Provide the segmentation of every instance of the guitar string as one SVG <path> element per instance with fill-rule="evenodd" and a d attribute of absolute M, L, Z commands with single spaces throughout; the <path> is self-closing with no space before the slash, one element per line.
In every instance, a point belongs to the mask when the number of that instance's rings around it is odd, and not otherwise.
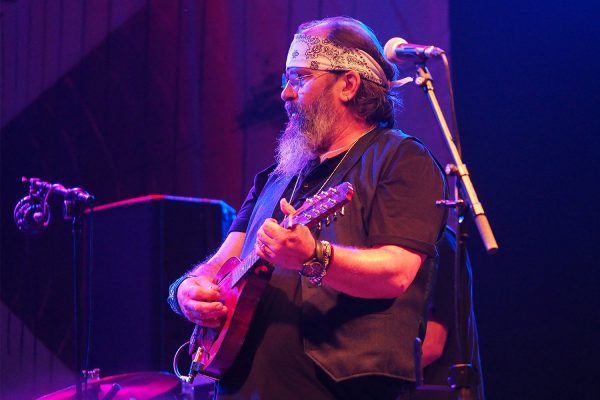
<path fill-rule="evenodd" d="M 252 266 L 260 259 L 254 249 L 252 252 L 242 260 L 241 260 L 239 265 L 231 271 L 229 275 L 228 275 L 231 279 L 232 286 L 239 281 Z M 219 288 L 224 286 L 227 280 L 223 279 L 217 284 Z M 319 200 L 310 206 L 314 208 L 322 202 Z M 291 220 L 299 214 L 290 215 Z M 320 189 L 318 193 L 323 193 Z"/>

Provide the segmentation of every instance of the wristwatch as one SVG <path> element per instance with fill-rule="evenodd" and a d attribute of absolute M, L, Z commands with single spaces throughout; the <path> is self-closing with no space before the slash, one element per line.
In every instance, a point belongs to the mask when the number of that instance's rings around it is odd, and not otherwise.
<path fill-rule="evenodd" d="M 315 241 L 315 256 L 311 259 L 304 263 L 303 262 L 302 268 L 299 272 L 301 276 L 307 277 L 310 284 L 316 287 L 321 287 L 323 279 L 327 273 L 328 267 L 331 261 L 332 255 L 332 247 L 330 243 L 324 240 L 318 241 Z"/>

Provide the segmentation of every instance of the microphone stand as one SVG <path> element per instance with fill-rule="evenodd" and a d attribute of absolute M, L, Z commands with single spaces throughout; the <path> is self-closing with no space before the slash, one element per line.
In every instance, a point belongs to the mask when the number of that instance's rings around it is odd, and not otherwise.
<path fill-rule="evenodd" d="M 455 178 L 455 200 L 438 200 L 436 205 L 455 209 L 456 214 L 456 224 L 455 231 L 457 236 L 455 264 L 455 286 L 456 333 L 459 345 L 459 362 L 450 368 L 448 380 L 450 386 L 457 394 L 458 400 L 468 400 L 475 399 L 475 390 L 478 383 L 478 374 L 474 367 L 469 362 L 472 355 L 465 355 L 468 343 L 467 320 L 469 312 L 458 305 L 460 300 L 458 282 L 459 273 L 466 270 L 466 241 L 468 236 L 465 221 L 469 209 L 487 252 L 492 255 L 498 250 L 498 246 L 482 206 L 478 199 L 466 166 L 462 161 L 461 156 L 454 142 L 453 137 L 439 105 L 434 89 L 432 76 L 428 70 L 424 59 L 416 64 L 417 70 L 415 84 L 423 89 L 427 96 L 431 107 L 452 157 L 453 164 L 446 166 L 446 174 Z"/>
<path fill-rule="evenodd" d="M 81 333 L 82 309 L 81 304 L 83 295 L 82 288 L 89 292 L 90 270 L 84 275 L 85 269 L 83 219 L 83 215 L 87 209 L 91 208 L 95 200 L 93 196 L 79 188 L 68 189 L 59 184 L 52 184 L 39 179 L 22 177 L 22 183 L 29 182 L 30 194 L 18 203 L 15 212 L 15 221 L 19 229 L 28 234 L 37 234 L 47 228 L 50 220 L 50 213 L 47 202 L 49 195 L 53 193 L 63 195 L 63 219 L 72 221 L 72 245 L 73 293 L 73 344 L 75 364 L 75 374 L 76 400 L 87 398 L 86 393 L 88 377 L 95 377 L 100 371 L 82 371 Z M 83 374 L 86 376 L 84 389 Z M 89 325 L 85 328 L 89 331 Z"/>
<path fill-rule="evenodd" d="M 86 207 L 75 200 L 70 200 L 66 199 L 64 202 L 63 216 L 65 220 L 72 219 L 72 241 L 73 245 L 72 250 L 73 292 L 73 326 L 75 369 L 76 399 L 84 399 L 82 366 L 81 339 L 81 329 L 80 325 L 81 317 L 81 311 L 82 293 L 80 281 L 81 277 L 81 273 L 84 269 L 83 248 L 84 244 L 83 225 L 82 217 Z M 85 290 L 91 290 L 87 286 Z"/>

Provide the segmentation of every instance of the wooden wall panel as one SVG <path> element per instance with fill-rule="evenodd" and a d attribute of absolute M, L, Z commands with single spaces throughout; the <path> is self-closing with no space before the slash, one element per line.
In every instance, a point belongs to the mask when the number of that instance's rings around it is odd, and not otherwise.
<path fill-rule="evenodd" d="M 436 1 L 415 2 L 383 0 L 364 1 L 223 0 L 100 0 L 96 1 L 60 0 L 0 1 L 0 56 L 0 133 L 2 248 L 12 250 L 2 254 L 2 301 L 51 351 L 68 361 L 69 349 L 60 346 L 64 338 L 31 311 L 39 308 L 38 297 L 24 302 L 27 279 L 10 260 L 27 246 L 12 224 L 12 207 L 26 192 L 19 179 L 24 175 L 84 188 L 93 193 L 101 204 L 154 193 L 222 199 L 238 209 L 252 182 L 253 174 L 272 163 L 277 136 L 287 121 L 280 95 L 280 76 L 284 70 L 288 47 L 299 23 L 336 14 L 350 15 L 363 20 L 374 29 L 382 43 L 396 35 L 416 41 L 446 46 L 448 38 L 447 6 Z M 415 87 L 405 87 L 406 111 L 398 116 L 399 126 L 431 143 L 440 139 L 423 93 Z M 51 281 L 35 279 L 36 290 L 48 293 L 47 301 L 57 301 Z M 43 261 L 32 257 L 30 277 L 43 268 Z M 57 246 L 55 235 L 46 233 L 47 246 Z M 443 92 L 443 76 L 435 69 L 438 89 Z M 54 223 L 60 220 L 60 206 Z"/>

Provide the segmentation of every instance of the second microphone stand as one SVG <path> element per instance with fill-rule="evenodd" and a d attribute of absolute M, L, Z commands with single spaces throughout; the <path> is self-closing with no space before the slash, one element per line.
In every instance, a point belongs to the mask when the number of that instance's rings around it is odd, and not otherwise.
<path fill-rule="evenodd" d="M 82 299 L 85 291 L 91 290 L 90 284 L 90 271 L 85 268 L 87 264 L 83 249 L 84 245 L 83 218 L 85 211 L 91 208 L 94 202 L 94 197 L 80 188 L 67 189 L 61 184 L 42 181 L 37 178 L 30 178 L 22 177 L 22 183 L 29 183 L 29 195 L 18 203 L 15 209 L 15 221 L 22 232 L 32 235 L 40 233 L 48 227 L 50 220 L 50 207 L 47 199 L 53 194 L 63 196 L 63 219 L 72 221 L 72 240 L 73 328 L 73 341 L 75 372 L 76 399 L 83 399 L 85 395 L 83 372 L 87 375 L 89 371 L 83 371 L 83 366 L 87 367 L 87 358 L 84 362 L 82 355 L 82 343 L 89 345 L 88 340 L 82 340 L 82 332 L 89 334 L 89 325 L 82 329 Z M 90 301 L 88 295 L 88 306 Z M 84 353 L 87 354 L 87 347 Z M 91 317 L 88 313 L 87 318 Z"/>
<path fill-rule="evenodd" d="M 467 169 L 455 144 L 451 133 L 435 94 L 432 77 L 425 64 L 425 60 L 416 63 L 417 73 L 415 84 L 423 89 L 427 96 L 454 163 L 446 168 L 446 173 L 455 178 L 455 200 L 438 200 L 438 205 L 456 209 L 456 225 L 455 230 L 457 238 L 455 265 L 455 279 L 458 279 L 459 273 L 467 270 L 466 242 L 467 236 L 465 220 L 468 210 L 470 210 L 487 252 L 492 255 L 498 250 L 498 246 L 482 206 L 478 199 Z M 474 369 L 466 352 L 469 336 L 465 322 L 469 316 L 462 307 L 458 306 L 460 287 L 455 287 L 456 332 L 460 349 L 459 362 L 450 368 L 448 380 L 450 386 L 457 394 L 457 398 L 463 400 L 475 399 L 475 390 L 478 383 L 478 373 Z"/>

